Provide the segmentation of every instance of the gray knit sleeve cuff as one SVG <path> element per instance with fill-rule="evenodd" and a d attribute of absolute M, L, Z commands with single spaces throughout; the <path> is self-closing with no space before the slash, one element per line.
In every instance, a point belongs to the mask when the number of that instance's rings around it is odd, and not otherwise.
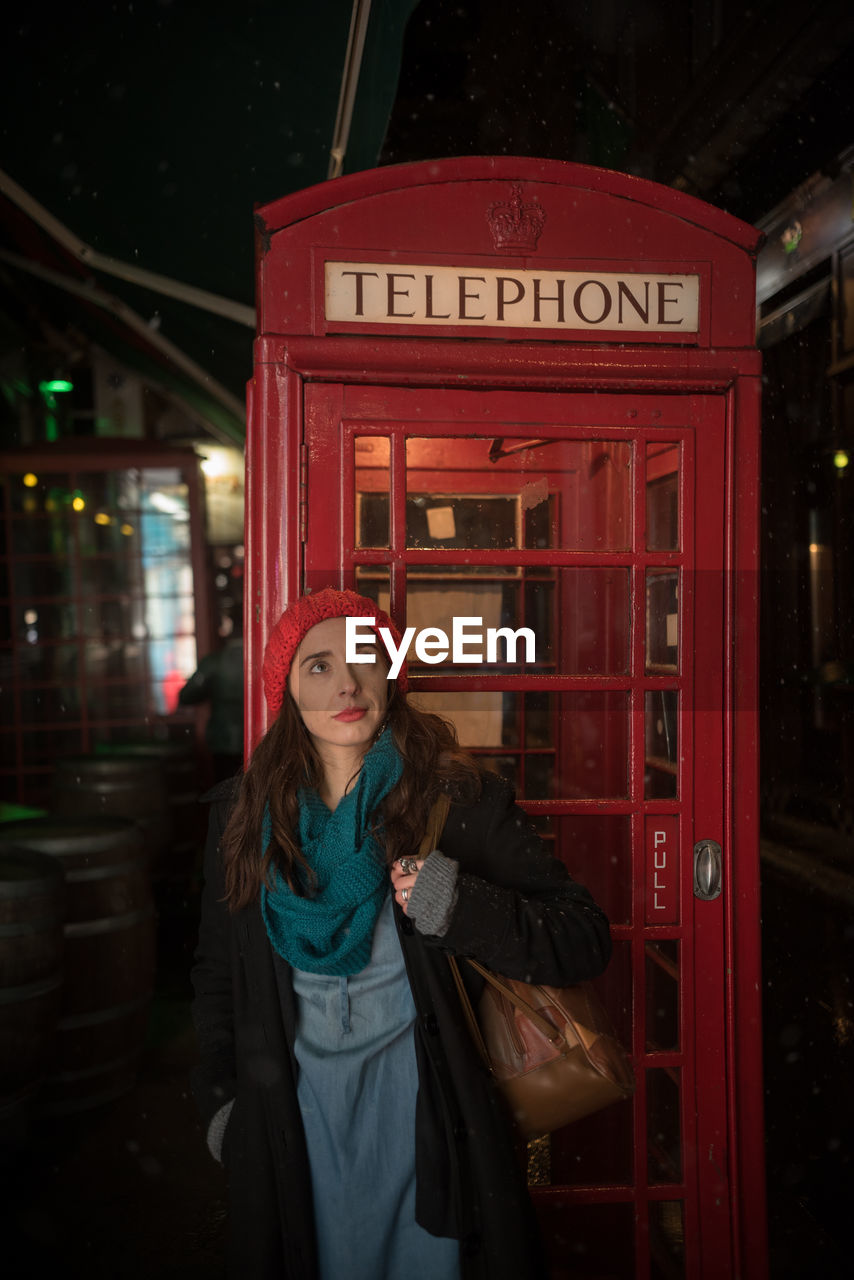
<path fill-rule="evenodd" d="M 419 932 L 426 935 L 443 936 L 448 929 L 457 899 L 457 888 L 458 862 L 445 856 L 438 850 L 434 850 L 428 856 L 418 875 L 409 900 L 409 914 Z"/>
<path fill-rule="evenodd" d="M 215 1160 L 220 1163 L 222 1162 L 222 1149 L 226 1129 L 234 1103 L 233 1097 L 221 1107 L 213 1116 L 209 1124 L 206 1138 L 208 1147 Z"/>

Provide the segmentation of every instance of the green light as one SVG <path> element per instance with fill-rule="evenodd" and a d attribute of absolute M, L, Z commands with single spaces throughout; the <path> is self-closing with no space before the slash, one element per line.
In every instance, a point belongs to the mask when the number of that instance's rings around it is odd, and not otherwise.
<path fill-rule="evenodd" d="M 834 466 L 839 470 L 843 470 L 847 468 L 850 460 L 849 455 L 845 450 L 840 449 L 835 452 L 833 458 Z"/>
<path fill-rule="evenodd" d="M 69 393 L 74 390 L 73 383 L 66 379 L 56 378 L 40 382 L 39 389 L 43 394 L 48 395 L 59 393 Z"/>

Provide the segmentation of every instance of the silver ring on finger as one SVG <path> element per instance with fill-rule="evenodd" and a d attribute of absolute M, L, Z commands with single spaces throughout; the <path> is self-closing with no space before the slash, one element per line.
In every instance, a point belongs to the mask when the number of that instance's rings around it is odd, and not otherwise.
<path fill-rule="evenodd" d="M 401 889 L 401 898 L 404 903 L 408 902 L 410 891 L 408 887 Z"/>
<path fill-rule="evenodd" d="M 404 857 L 399 860 L 401 869 L 404 874 L 411 875 L 417 874 L 418 870 L 417 861 L 414 857 Z"/>

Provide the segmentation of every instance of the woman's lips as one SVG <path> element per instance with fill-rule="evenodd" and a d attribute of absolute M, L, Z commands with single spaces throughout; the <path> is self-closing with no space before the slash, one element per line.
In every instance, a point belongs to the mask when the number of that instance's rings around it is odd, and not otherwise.
<path fill-rule="evenodd" d="M 354 722 L 359 720 L 365 716 L 367 709 L 362 707 L 350 707 L 337 714 L 334 718 L 339 721 L 348 722 Z"/>

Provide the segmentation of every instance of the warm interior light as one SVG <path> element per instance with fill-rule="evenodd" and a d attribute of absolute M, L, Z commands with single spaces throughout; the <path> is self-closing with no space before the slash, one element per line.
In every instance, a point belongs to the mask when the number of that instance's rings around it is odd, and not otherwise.
<path fill-rule="evenodd" d="M 109 526 L 112 522 L 111 518 L 106 512 L 98 512 L 94 517 L 94 522 L 101 526 Z"/>
<path fill-rule="evenodd" d="M 207 480 L 215 480 L 225 477 L 230 476 L 236 479 L 243 474 L 243 458 L 241 452 L 235 448 L 205 444 L 203 453 L 199 452 L 201 469 Z"/>
<path fill-rule="evenodd" d="M 847 468 L 849 464 L 849 454 L 844 450 L 841 449 L 834 452 L 833 460 L 834 466 L 839 470 L 843 470 Z"/>
<path fill-rule="evenodd" d="M 131 536 L 134 532 L 133 526 L 127 523 L 125 523 L 120 526 L 120 532 L 125 536 Z"/>
<path fill-rule="evenodd" d="M 25 487 L 32 488 L 38 484 L 38 479 L 37 475 L 31 472 L 27 472 L 22 478 L 22 482 Z"/>
<path fill-rule="evenodd" d="M 74 511 L 79 512 L 83 511 L 85 508 L 85 501 L 80 495 L 73 497 L 71 505 Z"/>
<path fill-rule="evenodd" d="M 186 508 L 177 500 L 164 492 L 157 490 L 150 493 L 149 500 L 152 507 L 161 513 L 172 516 L 176 520 L 185 521 L 189 519 L 189 514 Z"/>

